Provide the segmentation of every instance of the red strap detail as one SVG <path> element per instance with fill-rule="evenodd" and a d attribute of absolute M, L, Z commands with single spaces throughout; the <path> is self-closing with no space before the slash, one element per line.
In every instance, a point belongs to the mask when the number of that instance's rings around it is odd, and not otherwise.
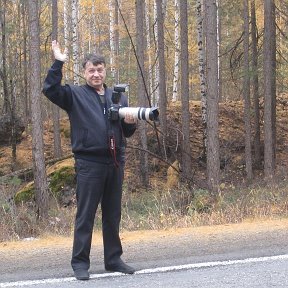
<path fill-rule="evenodd" d="M 116 155 L 116 145 L 114 136 L 110 136 L 109 139 L 109 144 L 110 152 L 114 160 L 114 163 L 117 168 L 119 167 L 119 163 L 118 163 Z"/>

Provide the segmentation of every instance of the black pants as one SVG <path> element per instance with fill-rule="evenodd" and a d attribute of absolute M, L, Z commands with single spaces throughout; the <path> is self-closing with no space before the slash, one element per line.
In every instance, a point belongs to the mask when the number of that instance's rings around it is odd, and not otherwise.
<path fill-rule="evenodd" d="M 89 269 L 90 265 L 90 254 L 93 228 L 96 211 L 99 203 L 101 200 L 102 216 L 102 223 L 104 250 L 104 260 L 105 264 L 110 264 L 118 260 L 122 254 L 122 248 L 119 233 L 119 227 L 121 216 L 121 201 L 122 195 L 123 169 L 123 164 L 116 168 L 113 162 L 101 163 L 89 161 L 81 159 L 76 159 L 77 187 L 76 193 L 77 205 L 77 210 L 75 224 L 73 250 L 71 263 L 73 270 L 80 269 Z"/>

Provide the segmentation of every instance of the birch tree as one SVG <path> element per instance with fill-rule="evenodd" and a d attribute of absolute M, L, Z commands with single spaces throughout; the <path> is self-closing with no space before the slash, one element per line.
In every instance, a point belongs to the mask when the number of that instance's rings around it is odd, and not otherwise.
<path fill-rule="evenodd" d="M 114 31 L 114 38 L 115 56 L 115 67 L 116 65 L 115 74 L 115 79 L 116 83 L 119 83 L 120 81 L 119 68 L 119 47 L 120 43 L 119 28 L 119 17 L 118 6 L 116 5 L 114 5 L 114 26 L 115 24 Z"/>
<path fill-rule="evenodd" d="M 79 58 L 78 60 L 79 55 L 79 51 L 78 30 L 78 15 L 79 5 L 78 0 L 72 0 L 72 26 L 72 48 L 73 70 L 74 72 L 73 77 L 73 81 L 74 85 L 78 85 L 79 83 Z"/>
<path fill-rule="evenodd" d="M 115 35 L 115 21 L 114 13 L 115 15 L 114 2 L 116 1 L 112 0 L 109 0 L 109 26 L 110 52 L 110 63 L 111 75 L 114 81 L 113 80 L 114 84 L 116 82 L 115 77 L 116 69 L 115 56 L 116 58 Z"/>
<path fill-rule="evenodd" d="M 144 4 L 145 6 L 145 27 L 147 32 L 146 33 L 146 41 L 147 49 L 148 73 L 148 89 L 149 97 L 151 97 L 151 93 L 153 92 L 153 82 L 154 84 L 153 77 L 152 57 L 151 54 L 152 47 L 151 32 L 151 27 L 150 22 L 151 24 L 150 17 L 149 2 L 148 4 L 146 0 Z M 155 106 L 155 100 L 154 102 L 152 97 L 153 106 L 154 104 Z"/>
<path fill-rule="evenodd" d="M 151 91 L 154 91 L 153 104 L 154 106 L 158 106 L 160 101 L 159 98 L 160 98 L 159 93 L 160 95 L 159 86 L 159 60 L 157 42 L 158 44 L 158 30 L 157 11 L 157 7 L 156 0 L 154 2 L 153 8 L 154 20 L 154 33 L 155 43 L 157 58 L 155 65 L 154 74 L 154 89 Z"/>
<path fill-rule="evenodd" d="M 178 99 L 178 92 L 179 72 L 179 53 L 180 49 L 179 32 L 179 0 L 175 0 L 174 5 L 175 11 L 175 15 L 174 38 L 175 42 L 174 63 L 173 84 L 173 90 L 172 97 L 172 101 L 177 101 Z"/>
<path fill-rule="evenodd" d="M 215 195 L 219 188 L 220 163 L 219 150 L 219 139 L 218 135 L 219 117 L 218 72 L 218 63 L 217 40 L 217 9 L 216 0 L 206 0 L 205 3 L 207 30 L 206 43 L 207 59 L 206 64 L 207 62 L 207 165 L 208 189 Z"/>
<path fill-rule="evenodd" d="M 206 158 L 207 144 L 207 100 L 206 87 L 205 64 L 205 51 L 203 29 L 203 7 L 202 0 L 197 0 L 196 5 L 196 10 L 197 30 L 197 34 L 198 56 L 198 67 L 200 82 L 201 109 L 202 114 L 201 112 L 203 131 L 203 151 L 201 157 Z"/>
<path fill-rule="evenodd" d="M 66 2 L 70 0 L 63 0 L 63 22 L 64 38 L 64 47 L 68 47 L 69 34 L 68 23 L 68 3 Z"/>
<path fill-rule="evenodd" d="M 69 38 L 69 32 L 68 15 L 69 15 L 68 10 L 69 5 L 68 5 L 70 0 L 63 0 L 63 25 L 64 43 L 64 47 L 68 48 Z M 68 73 L 66 71 L 62 71 L 64 72 L 64 78 L 67 83 L 68 80 Z"/>
<path fill-rule="evenodd" d="M 11 117 L 10 115 L 11 123 L 11 139 L 12 157 L 12 169 L 14 172 L 16 165 L 16 160 L 17 156 L 16 153 L 17 149 L 16 128 L 16 111 L 17 107 L 16 100 L 16 86 L 14 82 L 13 84 L 11 79 L 10 83 L 12 84 L 11 91 Z"/>
<path fill-rule="evenodd" d="M 43 128 L 41 112 L 41 102 L 40 97 L 41 93 L 40 78 L 41 73 L 40 72 L 40 40 L 39 33 L 40 35 L 39 26 L 39 4 L 37 0 L 28 0 L 29 26 L 29 41 L 30 55 L 29 59 L 30 67 L 30 81 L 31 99 L 32 133 L 32 146 L 33 162 L 35 193 L 38 216 L 42 219 L 46 219 L 48 212 L 48 187 L 46 175 L 44 153 L 43 132 Z"/>

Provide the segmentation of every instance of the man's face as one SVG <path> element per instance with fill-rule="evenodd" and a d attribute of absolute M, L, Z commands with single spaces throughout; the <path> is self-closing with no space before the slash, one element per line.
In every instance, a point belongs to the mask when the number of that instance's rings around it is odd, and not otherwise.
<path fill-rule="evenodd" d="M 92 65 L 94 64 L 88 61 L 85 66 L 84 73 L 84 78 L 85 78 L 88 85 L 98 90 L 102 89 L 106 76 L 106 70 L 104 64 Z"/>

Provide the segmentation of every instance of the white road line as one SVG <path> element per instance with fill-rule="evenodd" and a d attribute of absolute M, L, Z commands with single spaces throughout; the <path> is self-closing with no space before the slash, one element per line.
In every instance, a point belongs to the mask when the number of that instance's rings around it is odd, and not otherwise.
<path fill-rule="evenodd" d="M 199 263 L 189 264 L 174 266 L 160 267 L 156 268 L 139 270 L 134 274 L 150 274 L 167 272 L 184 270 L 193 269 L 206 268 L 220 266 L 227 266 L 232 265 L 252 263 L 273 261 L 282 260 L 288 260 L 288 254 L 284 255 L 270 256 L 265 257 L 253 258 L 248 258 L 240 260 L 235 260 L 219 261 Z M 9 287 L 19 287 L 35 285 L 48 284 L 60 283 L 78 281 L 73 277 L 69 277 L 65 278 L 55 278 L 39 280 L 33 280 L 10 282 L 0 283 L 0 288 Z M 104 278 L 124 276 L 126 274 L 120 273 L 104 273 L 102 274 L 94 274 L 90 275 L 90 279 L 99 279 Z"/>

